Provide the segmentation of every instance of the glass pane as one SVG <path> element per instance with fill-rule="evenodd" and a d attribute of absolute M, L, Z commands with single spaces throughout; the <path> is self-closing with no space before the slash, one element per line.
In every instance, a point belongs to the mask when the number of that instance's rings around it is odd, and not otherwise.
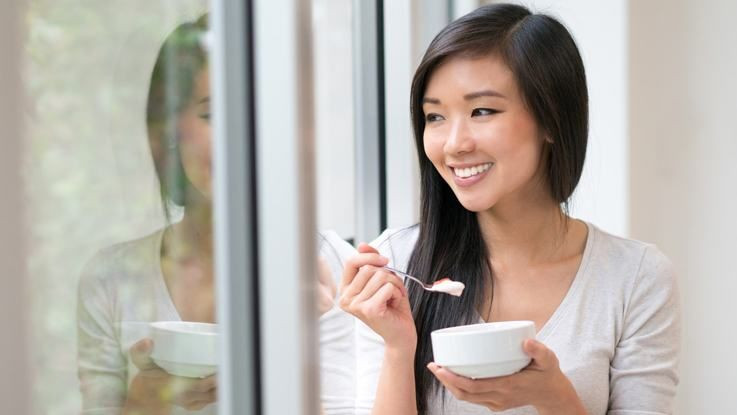
<path fill-rule="evenodd" d="M 317 206 L 318 212 L 318 229 L 333 229 L 343 238 L 350 239 L 355 236 L 355 156 L 353 104 L 353 89 L 352 2 L 348 0 L 313 0 L 313 49 L 315 113 L 316 173 Z"/>
<path fill-rule="evenodd" d="M 83 2 L 32 0 L 29 6 L 26 51 L 26 88 L 30 97 L 29 139 L 24 163 L 31 230 L 29 269 L 31 273 L 33 390 L 34 414 L 94 413 L 124 407 L 144 413 L 171 409 L 171 413 L 216 413 L 214 282 L 212 259 L 212 226 L 209 89 L 207 0 Z"/>
<path fill-rule="evenodd" d="M 313 51 L 315 139 L 316 185 L 318 240 L 318 288 L 320 373 L 321 407 L 325 414 L 352 413 L 355 402 L 355 353 L 352 347 L 354 318 L 335 305 L 344 262 L 355 250 L 346 240 L 354 240 L 356 231 L 355 164 L 355 148 L 353 86 L 353 2 L 348 0 L 313 0 Z"/>

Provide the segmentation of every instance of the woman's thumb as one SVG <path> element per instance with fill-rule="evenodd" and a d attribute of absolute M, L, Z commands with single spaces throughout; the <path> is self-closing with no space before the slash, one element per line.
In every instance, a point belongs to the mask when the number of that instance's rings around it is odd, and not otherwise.
<path fill-rule="evenodd" d="M 365 243 L 360 243 L 357 248 L 358 252 L 361 253 L 380 253 L 376 249 L 369 245 Z"/>
<path fill-rule="evenodd" d="M 144 338 L 133 345 L 130 349 L 130 359 L 139 370 L 145 370 L 154 368 L 158 368 L 150 357 L 151 350 L 153 346 L 152 340 L 148 338 Z"/>
<path fill-rule="evenodd" d="M 546 347 L 543 343 L 533 339 L 527 339 L 523 344 L 524 351 L 540 366 L 547 367 L 555 363 L 557 359 L 552 351 Z"/>

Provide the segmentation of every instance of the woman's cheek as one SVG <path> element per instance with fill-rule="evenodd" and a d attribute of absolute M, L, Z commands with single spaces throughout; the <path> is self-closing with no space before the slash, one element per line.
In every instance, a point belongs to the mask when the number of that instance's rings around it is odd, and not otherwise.
<path fill-rule="evenodd" d="M 427 156 L 433 164 L 437 167 L 439 162 L 442 161 L 442 148 L 443 144 L 441 139 L 436 132 L 428 132 L 426 131 L 423 137 L 423 144 L 425 152 Z"/>

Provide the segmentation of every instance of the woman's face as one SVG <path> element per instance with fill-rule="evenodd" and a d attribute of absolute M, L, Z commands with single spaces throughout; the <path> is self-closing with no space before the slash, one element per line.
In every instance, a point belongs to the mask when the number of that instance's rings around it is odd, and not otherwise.
<path fill-rule="evenodd" d="M 452 58 L 435 69 L 428 82 L 423 101 L 423 109 L 426 123 L 423 136 L 424 150 L 438 172 L 449 185 L 462 205 L 470 211 L 479 212 L 506 204 L 515 208 L 526 200 L 537 199 L 547 191 L 540 177 L 543 171 L 540 167 L 543 138 L 535 120 L 524 104 L 513 74 L 501 58 L 492 55 L 480 58 Z"/>
<path fill-rule="evenodd" d="M 177 124 L 179 136 L 179 147 L 182 165 L 187 177 L 194 188 L 207 198 L 211 200 L 211 137 L 209 72 L 206 67 L 195 77 L 193 92 L 189 102 L 180 113 Z"/>

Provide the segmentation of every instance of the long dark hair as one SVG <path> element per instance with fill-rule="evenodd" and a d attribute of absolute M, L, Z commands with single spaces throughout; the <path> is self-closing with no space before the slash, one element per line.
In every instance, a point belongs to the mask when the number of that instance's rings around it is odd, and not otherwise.
<path fill-rule="evenodd" d="M 544 134 L 541 167 L 545 169 L 546 184 L 553 198 L 564 207 L 579 181 L 585 158 L 588 130 L 588 98 L 585 73 L 582 60 L 573 38 L 562 24 L 550 16 L 532 13 L 525 7 L 508 4 L 494 4 L 479 8 L 449 24 L 431 42 L 414 76 L 411 91 L 411 115 L 421 174 L 421 204 L 419 238 L 409 261 L 408 272 L 430 282 L 449 275 L 465 283 L 466 289 L 462 298 L 427 294 L 410 284 L 409 291 L 418 337 L 415 368 L 417 406 L 420 414 L 426 413 L 429 397 L 440 390 L 439 383 L 425 367 L 433 359 L 430 334 L 435 329 L 478 322 L 478 310 L 483 304 L 486 291 L 493 294 L 492 273 L 487 250 L 475 213 L 465 209 L 424 153 L 423 138 L 425 123 L 422 102 L 428 80 L 438 65 L 453 57 L 481 57 L 495 54 L 503 59 L 514 75 L 525 104 Z"/>
<path fill-rule="evenodd" d="M 166 217 L 170 220 L 170 213 L 167 208 L 169 201 L 182 207 L 186 204 L 186 192 L 192 188 L 181 163 L 177 122 L 180 113 L 189 102 L 194 90 L 195 78 L 208 65 L 208 55 L 204 45 L 205 35 L 208 29 L 208 14 L 204 14 L 195 21 L 180 24 L 166 39 L 159 50 L 151 76 L 147 101 L 146 118 L 149 142 L 156 172 L 159 179 L 161 195 L 164 203 Z"/>

